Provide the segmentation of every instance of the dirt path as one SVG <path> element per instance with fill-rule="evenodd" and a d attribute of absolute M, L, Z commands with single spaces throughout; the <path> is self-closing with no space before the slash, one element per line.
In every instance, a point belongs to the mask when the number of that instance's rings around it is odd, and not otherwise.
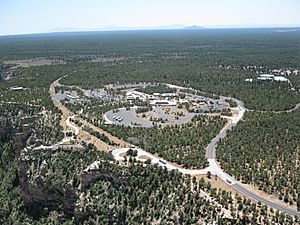
<path fill-rule="evenodd" d="M 228 175 L 222 171 L 222 170 L 215 161 L 214 157 L 208 160 L 211 160 L 215 162 L 215 169 L 212 171 L 218 171 L 212 174 L 217 174 L 219 181 L 217 185 L 226 186 L 238 193 L 256 201 L 260 201 L 267 205 L 271 207 L 288 213 L 292 215 L 299 215 L 294 208 L 290 208 L 285 205 L 283 206 L 282 202 L 275 199 L 272 199 L 270 195 L 263 193 L 259 192 L 255 189 L 245 188 L 238 184 Z M 77 119 L 84 125 L 87 126 L 103 135 L 107 136 L 109 140 L 117 144 L 122 148 L 130 147 L 132 145 L 116 137 L 96 126 L 80 118 Z M 87 132 L 81 129 L 77 137 L 79 140 L 82 139 L 87 142 L 92 143 L 96 146 L 98 150 L 106 151 L 110 151 L 110 146 Z M 55 105 L 61 110 L 62 114 L 62 119 L 61 123 L 66 127 L 66 120 L 70 117 L 75 115 L 64 106 L 63 107 L 62 103 L 54 99 L 55 91 L 55 86 L 60 85 L 58 80 L 52 83 L 50 87 L 50 94 Z M 209 167 L 200 171 L 196 170 L 189 170 L 181 169 L 177 167 L 166 162 L 160 162 L 159 158 L 154 157 L 154 163 L 161 164 L 166 167 L 170 169 L 176 169 L 181 171 L 181 172 L 193 175 L 204 175 L 208 172 L 206 170 L 213 168 L 210 161 Z M 246 109 L 243 106 L 242 102 L 238 101 L 239 108 L 239 113 L 236 115 L 231 117 L 231 123 L 236 124 L 243 116 Z M 119 152 L 123 149 L 117 149 L 112 152 L 116 160 L 119 156 Z M 146 156 L 152 158 L 153 156 L 146 152 L 143 152 L 142 156 Z M 218 141 L 213 142 L 210 148 L 210 152 L 214 147 L 217 142 Z M 300 104 L 297 104 L 294 109 L 288 110 L 289 111 L 293 111 L 299 108 Z M 223 129 L 219 135 L 219 137 L 222 137 L 226 130 Z M 242 194 L 243 189 L 247 191 L 246 194 Z M 227 181 L 230 180 L 230 183 Z"/>
<path fill-rule="evenodd" d="M 57 86 L 61 86 L 59 83 L 59 79 L 55 81 L 50 85 L 49 93 L 54 104 L 62 113 L 60 124 L 63 128 L 65 130 L 69 130 L 69 128 L 66 123 L 67 119 L 76 115 L 72 112 L 59 101 L 54 98 L 55 94 L 55 87 Z M 107 151 L 111 150 L 112 147 L 107 144 L 89 133 L 79 128 L 80 130 L 79 135 L 78 133 L 77 140 L 79 141 L 83 140 L 84 141 L 94 144 L 98 150 Z M 89 127 L 95 131 L 96 131 L 108 137 L 108 138 L 111 142 L 115 143 L 121 147 L 128 147 L 132 145 L 129 143 L 116 137 L 96 126 L 80 118 L 77 118 L 82 124 Z"/>
<path fill-rule="evenodd" d="M 115 143 L 121 147 L 128 147 L 132 145 L 132 144 L 129 143 L 114 136 L 100 128 L 84 120 L 79 119 L 80 122 L 84 125 L 88 126 L 95 131 L 99 132 L 99 133 L 104 135 L 108 137 L 109 140 Z"/>

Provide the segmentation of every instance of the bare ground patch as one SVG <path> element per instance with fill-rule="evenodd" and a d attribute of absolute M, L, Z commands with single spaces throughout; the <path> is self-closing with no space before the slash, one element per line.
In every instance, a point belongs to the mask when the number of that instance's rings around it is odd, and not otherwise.
<path fill-rule="evenodd" d="M 151 158 L 145 155 L 142 155 L 137 158 L 140 160 L 146 160 L 144 161 L 148 160 L 151 160 Z"/>
<path fill-rule="evenodd" d="M 55 59 L 39 58 L 35 58 L 33 59 L 15 60 L 9 60 L 4 62 L 8 64 L 13 64 L 18 65 L 15 67 L 25 67 L 38 66 L 51 65 L 66 64 L 66 62 L 60 59 Z"/>
<path fill-rule="evenodd" d="M 259 188 L 253 185 L 245 184 L 242 185 L 244 186 L 248 189 L 257 194 L 269 200 L 270 201 L 274 202 L 283 206 L 285 206 L 289 208 L 293 208 L 293 209 L 297 210 L 297 209 L 296 205 L 292 206 L 279 199 L 278 198 L 278 197 L 267 193 L 261 190 L 259 190 Z"/>

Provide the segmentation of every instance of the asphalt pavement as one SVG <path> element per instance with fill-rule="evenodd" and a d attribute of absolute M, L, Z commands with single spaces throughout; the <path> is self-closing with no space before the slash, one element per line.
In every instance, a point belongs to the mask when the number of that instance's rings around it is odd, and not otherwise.
<path fill-rule="evenodd" d="M 205 174 L 209 171 L 214 175 L 216 175 L 239 193 L 243 195 L 248 198 L 266 205 L 276 210 L 278 210 L 294 216 L 300 216 L 300 212 L 297 211 L 291 208 L 286 207 L 278 203 L 273 202 L 251 191 L 246 188 L 241 184 L 236 181 L 229 175 L 223 171 L 215 159 L 216 155 L 216 147 L 219 140 L 225 137 L 227 133 L 227 131 L 231 129 L 242 119 L 246 109 L 241 101 L 237 100 L 238 105 L 235 109 L 238 113 L 235 115 L 230 117 L 226 116 L 222 116 L 229 121 L 224 128 L 220 132 L 209 144 L 206 148 L 206 157 L 209 162 L 209 167 L 202 169 L 198 170 L 190 169 L 185 169 L 179 168 L 174 165 L 143 150 L 137 148 L 138 152 L 138 156 L 144 155 L 150 158 L 152 164 L 157 164 L 161 166 L 165 167 L 169 170 L 173 170 L 175 169 L 184 174 L 197 175 L 201 175 Z M 125 152 L 129 149 L 117 149 L 112 152 L 115 159 L 118 160 L 124 159 L 124 157 L 120 157 L 120 154 Z"/>
<path fill-rule="evenodd" d="M 270 207 L 294 216 L 300 216 L 300 212 L 287 207 L 281 205 L 268 200 L 257 194 L 245 188 L 240 184 L 236 183 L 231 186 L 233 188 L 238 192 L 243 195 L 246 196 L 251 199 L 259 202 Z"/>

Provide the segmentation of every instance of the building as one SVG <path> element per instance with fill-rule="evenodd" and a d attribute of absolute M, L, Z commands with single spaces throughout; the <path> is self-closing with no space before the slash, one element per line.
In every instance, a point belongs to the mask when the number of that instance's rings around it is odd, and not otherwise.
<path fill-rule="evenodd" d="M 71 95 L 73 94 L 67 93 L 66 96 L 68 99 L 74 99 L 72 100 L 77 99 L 79 98 L 76 96 Z"/>
<path fill-rule="evenodd" d="M 274 78 L 275 75 L 271 74 L 261 74 L 260 77 L 267 78 Z"/>
<path fill-rule="evenodd" d="M 152 100 L 154 101 L 150 101 L 150 105 L 155 106 L 177 106 L 177 101 L 160 100 Z"/>
<path fill-rule="evenodd" d="M 162 96 L 160 97 L 167 98 L 174 98 L 178 96 L 176 93 L 164 93 L 160 95 Z"/>
<path fill-rule="evenodd" d="M 10 90 L 17 91 L 24 90 L 24 87 L 11 87 Z"/>
<path fill-rule="evenodd" d="M 179 99 L 179 103 L 182 104 L 189 104 L 189 101 L 185 99 Z"/>
<path fill-rule="evenodd" d="M 259 77 L 256 79 L 261 80 L 273 80 L 273 78 L 269 77 Z"/>
<path fill-rule="evenodd" d="M 289 80 L 285 77 L 281 76 L 276 76 L 275 75 L 274 80 L 277 81 L 287 82 Z"/>
<path fill-rule="evenodd" d="M 272 80 L 276 81 L 287 82 L 288 80 L 286 77 L 282 76 L 276 76 L 272 74 L 263 74 L 261 75 L 256 79 L 261 80 Z"/>
<path fill-rule="evenodd" d="M 147 94 L 141 92 L 135 91 L 128 91 L 126 94 L 126 99 L 129 100 L 139 100 L 137 99 L 145 101 L 148 99 L 149 99 L 150 96 Z"/>

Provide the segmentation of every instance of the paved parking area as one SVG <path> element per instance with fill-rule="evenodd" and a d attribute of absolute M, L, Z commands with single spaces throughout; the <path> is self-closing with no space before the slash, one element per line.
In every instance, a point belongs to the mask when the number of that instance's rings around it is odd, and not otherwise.
<path fill-rule="evenodd" d="M 63 93 L 64 92 L 59 92 L 54 95 L 54 99 L 57 101 L 61 101 L 65 99 L 67 99 L 72 103 L 73 103 L 79 99 L 80 97 L 77 93 L 76 91 L 66 91 Z M 71 98 L 69 97 L 67 96 L 71 96 Z"/>
<path fill-rule="evenodd" d="M 195 113 L 190 113 L 186 111 L 179 109 L 176 107 L 167 107 L 169 108 L 163 107 L 156 107 L 151 111 L 147 112 L 148 115 L 156 118 L 160 118 L 164 120 L 167 119 L 167 122 L 163 123 L 162 122 L 162 126 L 175 125 L 180 125 L 189 122 L 194 117 Z M 176 115 L 176 113 L 183 113 L 183 115 L 181 116 Z M 178 119 L 175 118 L 177 117 Z"/>
<path fill-rule="evenodd" d="M 149 128 L 154 126 L 154 123 L 150 120 L 139 117 L 136 113 L 136 108 L 130 108 L 130 110 L 126 110 L 125 108 L 121 108 L 116 112 L 113 111 L 115 110 L 108 111 L 105 115 L 105 119 L 114 124 L 118 125 L 122 125 L 132 127 L 140 127 Z M 175 124 L 180 125 L 188 122 L 197 114 L 195 113 L 184 112 L 176 107 L 157 107 L 153 109 L 153 110 L 146 113 L 148 116 L 152 116 L 154 118 L 160 118 L 164 120 L 167 119 L 167 122 L 162 123 L 158 122 L 154 122 L 158 125 L 164 126 L 177 125 Z M 183 112 L 184 116 L 178 116 L 178 119 L 176 119 L 176 114 L 175 116 L 174 112 Z M 120 121 L 116 120 L 116 117 L 122 118 L 124 120 Z M 171 113 L 166 113 L 164 112 L 169 109 Z"/>
<path fill-rule="evenodd" d="M 127 126 L 132 127 L 142 127 L 149 128 L 153 126 L 152 122 L 145 119 L 144 119 L 137 117 L 136 110 L 135 108 L 130 108 L 130 110 L 126 110 L 127 109 L 123 108 L 117 110 L 119 111 L 114 113 L 113 110 L 109 111 L 105 114 L 108 120 L 114 123 L 114 124 Z M 114 116 L 122 118 L 123 120 L 119 122 L 113 118 Z"/>

